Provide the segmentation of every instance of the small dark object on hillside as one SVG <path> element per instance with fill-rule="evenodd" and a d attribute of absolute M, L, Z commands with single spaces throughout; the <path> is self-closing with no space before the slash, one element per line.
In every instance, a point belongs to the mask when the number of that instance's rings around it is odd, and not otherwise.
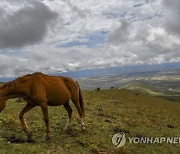
<path fill-rule="evenodd" d="M 167 126 L 168 128 L 172 128 L 173 130 L 174 126 L 168 124 Z"/>
<path fill-rule="evenodd" d="M 14 143 L 21 143 L 26 142 L 26 141 L 20 138 L 16 137 L 12 136 L 14 137 L 11 137 L 7 139 L 9 141 L 7 142 Z"/>
<path fill-rule="evenodd" d="M 105 122 L 110 123 L 112 123 L 110 120 L 106 119 Z"/>
<path fill-rule="evenodd" d="M 8 143 L 25 143 L 26 142 L 30 143 L 34 143 L 37 141 L 30 139 L 32 140 L 26 140 L 19 137 L 13 136 L 9 137 L 4 137 L 7 139 Z"/>
<path fill-rule="evenodd" d="M 103 108 L 101 107 L 97 107 L 98 111 L 103 111 Z"/>
<path fill-rule="evenodd" d="M 100 87 L 97 87 L 96 91 L 100 91 Z"/>
<path fill-rule="evenodd" d="M 98 116 L 106 118 L 116 119 L 116 117 L 102 113 L 103 112 L 100 112 L 95 115 Z"/>
<path fill-rule="evenodd" d="M 114 133 L 123 132 L 126 134 L 130 134 L 130 131 L 126 130 L 127 129 L 122 129 L 118 127 L 114 127 L 113 129 Z"/>
<path fill-rule="evenodd" d="M 137 96 L 140 94 L 138 93 L 134 94 Z"/>
<path fill-rule="evenodd" d="M 21 103 L 25 100 L 22 98 L 17 98 L 16 101 L 17 103 Z"/>
<path fill-rule="evenodd" d="M 112 89 L 114 89 L 113 85 L 111 88 Z"/>

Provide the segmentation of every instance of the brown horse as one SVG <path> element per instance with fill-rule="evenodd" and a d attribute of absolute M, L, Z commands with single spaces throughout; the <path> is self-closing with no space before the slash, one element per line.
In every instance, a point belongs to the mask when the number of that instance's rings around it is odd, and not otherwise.
<path fill-rule="evenodd" d="M 21 124 L 23 132 L 24 131 L 28 138 L 28 140 L 31 140 L 32 134 L 27 128 L 26 124 L 23 117 L 26 112 L 37 106 L 40 106 L 42 110 L 46 127 L 46 134 L 45 136 L 46 140 L 49 139 L 50 129 L 48 113 L 48 106 L 56 106 L 63 105 L 66 110 L 68 114 L 68 118 L 67 123 L 64 129 L 64 130 L 68 130 L 70 123 L 72 115 L 72 110 L 69 104 L 69 100 L 71 99 L 78 111 L 79 115 L 81 118 L 81 125 L 83 130 L 85 130 L 84 121 L 83 123 L 84 113 L 84 109 L 82 96 L 81 91 L 77 82 L 68 77 L 56 76 L 49 76 L 42 73 L 37 72 L 37 73 L 25 75 L 25 76 L 17 78 L 17 79 L 10 82 L 5 83 L 0 89 L 0 113 L 5 107 L 5 103 L 7 99 L 20 97 L 24 99 L 27 103 L 23 110 L 20 112 L 19 117 Z"/>

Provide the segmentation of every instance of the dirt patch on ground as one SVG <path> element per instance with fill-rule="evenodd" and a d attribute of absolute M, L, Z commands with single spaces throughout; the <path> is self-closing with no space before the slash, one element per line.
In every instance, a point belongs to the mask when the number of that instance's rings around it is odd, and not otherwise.
<path fill-rule="evenodd" d="M 25 143 L 26 142 L 31 143 L 35 143 L 35 140 L 26 140 L 19 137 L 11 136 L 12 137 L 7 137 L 6 139 L 8 143 Z"/>

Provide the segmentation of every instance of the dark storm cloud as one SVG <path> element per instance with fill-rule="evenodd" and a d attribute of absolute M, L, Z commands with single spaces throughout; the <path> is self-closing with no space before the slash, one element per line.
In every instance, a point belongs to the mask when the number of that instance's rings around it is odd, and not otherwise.
<path fill-rule="evenodd" d="M 50 28 L 52 21 L 54 21 L 57 17 L 57 13 L 51 11 L 46 5 L 39 1 L 36 1 L 32 0 L 25 3 L 29 5 L 27 5 L 12 13 L 9 13 L 1 8 L 0 12 L 3 12 L 4 18 L 0 19 L 0 48 L 14 48 L 21 47 L 39 42 L 40 41 L 44 38 L 48 30 L 48 26 Z"/>
<path fill-rule="evenodd" d="M 111 45 L 115 45 L 117 46 L 127 41 L 129 37 L 130 31 L 130 23 L 128 21 L 124 20 L 122 20 L 121 23 L 122 24 L 118 27 L 120 28 L 118 28 L 111 33 L 110 34 L 108 38 L 108 43 L 113 44 Z"/>
<path fill-rule="evenodd" d="M 164 0 L 163 3 L 165 7 L 167 10 L 168 14 L 165 27 L 167 30 L 169 32 L 176 35 L 180 35 L 180 1 L 178 0 Z"/>

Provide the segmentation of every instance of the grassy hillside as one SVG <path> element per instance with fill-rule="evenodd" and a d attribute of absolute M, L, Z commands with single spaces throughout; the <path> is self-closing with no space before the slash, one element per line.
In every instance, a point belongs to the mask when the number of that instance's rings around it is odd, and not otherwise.
<path fill-rule="evenodd" d="M 70 132 L 64 133 L 62 130 L 66 123 L 66 112 L 62 106 L 58 107 L 49 107 L 51 130 L 52 132 L 50 141 L 44 141 L 44 133 L 45 129 L 42 114 L 40 108 L 38 107 L 27 113 L 25 117 L 28 125 L 31 129 L 33 133 L 33 139 L 36 141 L 32 143 L 25 142 L 26 138 L 22 132 L 20 127 L 20 123 L 18 118 L 18 114 L 23 107 L 25 103 L 17 103 L 12 100 L 8 101 L 6 108 L 0 115 L 0 154 L 29 153 L 53 154 L 74 153 L 108 153 L 106 154 L 115 153 L 135 154 L 144 153 L 180 153 L 180 144 L 134 144 L 127 143 L 122 147 L 118 149 L 112 146 L 111 138 L 114 134 L 122 131 L 125 132 L 127 137 L 143 137 L 147 136 L 152 137 L 171 137 L 180 136 L 180 123 L 179 119 L 180 115 L 180 104 L 154 97 L 123 89 L 119 90 L 113 89 L 114 90 L 91 91 L 84 91 L 83 93 L 85 105 L 86 117 L 85 119 L 87 130 L 83 133 L 79 124 L 78 115 L 72 103 L 70 103 L 73 108 L 73 120 Z"/>
<path fill-rule="evenodd" d="M 132 83 L 134 84 L 129 84 L 123 87 L 126 89 L 133 90 L 131 91 L 139 92 L 144 94 L 148 94 L 149 95 L 158 97 L 172 101 L 179 102 L 180 102 L 180 92 L 179 88 L 172 89 L 170 88 L 169 89 L 167 88 L 163 89 L 162 87 L 157 88 L 157 87 L 146 84 L 140 83 Z M 170 85 L 167 86 L 170 87 L 172 86 Z"/>
<path fill-rule="evenodd" d="M 123 88 L 131 90 L 138 92 L 142 92 L 141 93 L 152 95 L 155 96 L 159 96 L 166 95 L 161 91 L 159 91 L 161 90 L 156 88 L 156 87 L 150 85 L 140 83 L 136 83 L 132 84 L 129 84 Z"/>

